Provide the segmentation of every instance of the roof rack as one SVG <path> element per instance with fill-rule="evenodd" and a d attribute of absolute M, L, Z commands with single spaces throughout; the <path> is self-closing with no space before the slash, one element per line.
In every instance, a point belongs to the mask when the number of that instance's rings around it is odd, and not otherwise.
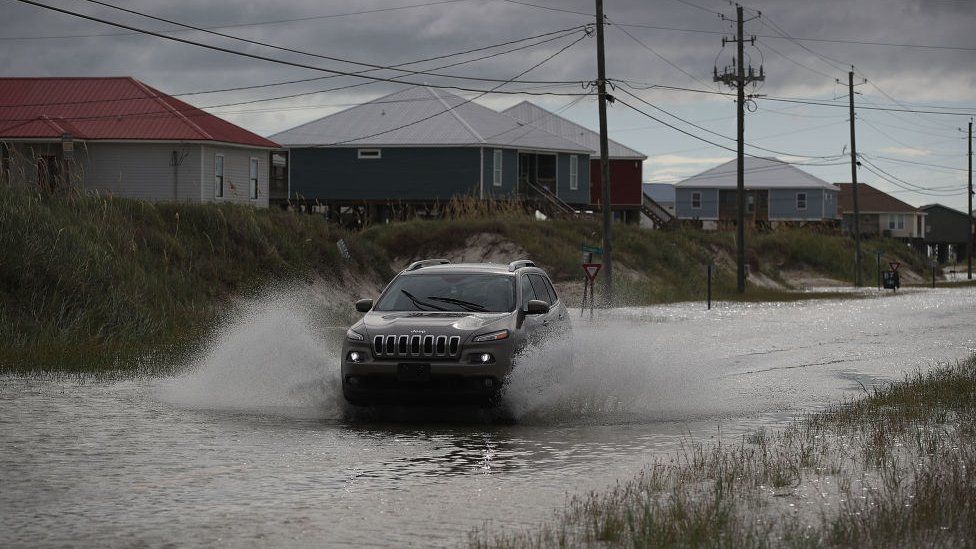
<path fill-rule="evenodd" d="M 420 269 L 425 267 L 437 265 L 449 264 L 451 262 L 446 259 L 427 259 L 425 260 L 415 261 L 408 266 L 404 271 L 412 271 Z"/>
<path fill-rule="evenodd" d="M 536 266 L 534 262 L 525 258 L 520 260 L 516 260 L 508 264 L 508 268 L 509 272 L 513 272 L 521 268 L 528 267 L 534 267 Z"/>

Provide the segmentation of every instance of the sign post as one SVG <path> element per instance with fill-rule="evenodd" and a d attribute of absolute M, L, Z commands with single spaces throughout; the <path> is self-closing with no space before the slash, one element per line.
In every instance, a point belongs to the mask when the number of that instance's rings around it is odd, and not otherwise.
<path fill-rule="evenodd" d="M 593 318 L 595 304 L 594 289 L 594 280 L 602 267 L 602 263 L 584 262 L 582 267 L 586 277 L 584 284 L 584 288 L 583 301 L 581 307 L 581 318 L 584 313 L 587 295 L 587 287 L 588 291 L 590 300 L 590 318 Z"/>
<path fill-rule="evenodd" d="M 876 253 L 877 267 L 877 279 L 878 289 L 881 290 L 882 288 L 882 278 L 881 263 L 881 259 L 883 254 L 883 250 L 878 249 L 874 252 Z"/>
<path fill-rule="evenodd" d="M 898 271 L 900 264 L 899 262 L 889 262 L 890 270 L 883 272 L 883 287 L 886 289 L 891 289 L 895 292 L 897 292 L 897 288 L 900 287 L 900 277 Z"/>

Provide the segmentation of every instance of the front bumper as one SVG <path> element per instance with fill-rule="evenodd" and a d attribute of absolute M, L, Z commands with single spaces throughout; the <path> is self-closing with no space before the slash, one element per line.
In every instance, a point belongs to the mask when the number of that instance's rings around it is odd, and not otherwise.
<path fill-rule="evenodd" d="M 437 360 L 377 358 L 372 354 L 369 345 L 350 341 L 343 346 L 341 372 L 343 394 L 347 401 L 356 405 L 390 403 L 399 403 L 424 405 L 442 403 L 465 404 L 482 404 L 489 403 L 496 399 L 506 378 L 511 371 L 513 342 L 509 341 L 467 345 L 461 352 L 457 360 Z M 480 356 L 483 352 L 493 355 L 493 362 L 486 364 L 473 363 L 471 358 Z M 349 354 L 354 351 L 359 352 L 364 358 L 362 362 L 349 361 Z"/>

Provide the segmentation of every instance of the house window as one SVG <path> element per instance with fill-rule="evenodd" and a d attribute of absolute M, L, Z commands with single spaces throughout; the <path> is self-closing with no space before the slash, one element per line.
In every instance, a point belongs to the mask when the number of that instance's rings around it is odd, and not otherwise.
<path fill-rule="evenodd" d="M 258 184 L 259 162 L 257 158 L 250 158 L 249 181 L 249 197 L 252 199 L 258 199 Z"/>
<path fill-rule="evenodd" d="M 702 192 L 693 192 L 691 196 L 691 205 L 692 209 L 701 209 L 702 205 Z"/>
<path fill-rule="evenodd" d="M 358 149 L 358 159 L 381 159 L 381 149 Z"/>
<path fill-rule="evenodd" d="M 578 167 L 577 155 L 570 155 L 569 186 L 570 190 L 579 190 L 578 175 Z"/>
<path fill-rule="evenodd" d="M 214 173 L 215 197 L 220 198 L 224 196 L 224 155 L 215 155 Z"/>
<path fill-rule="evenodd" d="M 796 193 L 796 209 L 801 211 L 807 209 L 807 193 Z"/>
<path fill-rule="evenodd" d="M 493 153 L 493 186 L 498 187 L 502 187 L 503 171 L 503 151 L 497 148 Z"/>
<path fill-rule="evenodd" d="M 889 230 L 904 230 L 905 226 L 905 214 L 889 214 L 888 219 L 888 226 Z"/>
<path fill-rule="evenodd" d="M 755 213 L 755 196 L 749 193 L 746 198 L 747 198 L 746 209 L 747 213 Z"/>

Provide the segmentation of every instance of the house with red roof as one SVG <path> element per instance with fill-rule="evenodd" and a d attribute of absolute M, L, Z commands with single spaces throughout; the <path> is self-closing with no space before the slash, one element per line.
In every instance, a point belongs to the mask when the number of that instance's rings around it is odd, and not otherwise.
<path fill-rule="evenodd" d="M 210 202 L 235 202 L 267 208 L 269 201 L 269 174 L 275 143 L 129 77 L 57 78 L 0 78 L 0 182 L 40 185 L 51 189 L 70 186 L 90 192 L 153 201 Z"/>

